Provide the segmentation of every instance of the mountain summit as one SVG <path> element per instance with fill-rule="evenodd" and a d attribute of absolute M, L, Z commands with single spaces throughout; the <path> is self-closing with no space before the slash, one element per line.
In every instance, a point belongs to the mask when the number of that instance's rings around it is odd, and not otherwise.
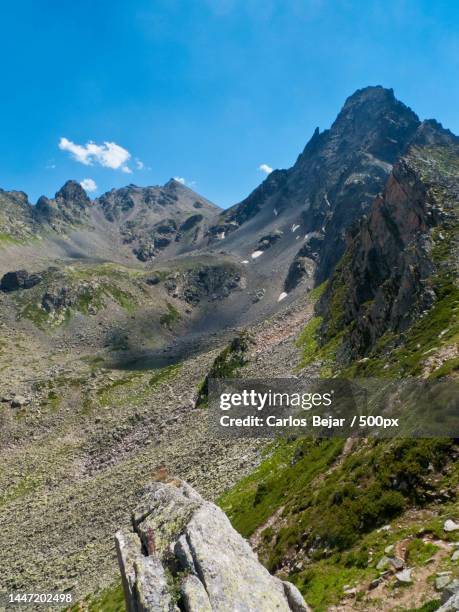
<path fill-rule="evenodd" d="M 281 229 L 286 235 L 285 228 L 299 226 L 297 236 L 301 234 L 303 245 L 297 252 L 295 267 L 301 267 L 301 258 L 313 256 L 317 263 L 316 280 L 320 282 L 327 277 L 343 253 L 345 232 L 352 223 L 368 210 L 373 199 L 381 191 L 394 163 L 406 148 L 420 125 L 420 120 L 413 111 L 395 98 L 393 90 L 375 86 L 358 90 L 348 98 L 331 128 L 322 132 L 317 129 L 291 169 L 274 171 L 243 201 L 221 215 L 220 224 L 235 234 L 231 240 L 237 242 L 237 233 L 247 234 L 252 231 Z M 295 279 L 286 279 L 287 288 L 294 286 L 301 274 L 294 274 Z"/>

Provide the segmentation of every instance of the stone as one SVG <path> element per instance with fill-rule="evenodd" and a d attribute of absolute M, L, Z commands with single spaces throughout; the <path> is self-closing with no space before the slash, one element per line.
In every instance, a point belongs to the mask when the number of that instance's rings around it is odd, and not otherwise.
<path fill-rule="evenodd" d="M 447 584 L 443 590 L 441 600 L 442 598 L 442 603 L 446 603 L 449 599 L 456 595 L 459 595 L 459 579 L 454 579 Z"/>
<path fill-rule="evenodd" d="M 17 270 L 19 271 L 8 272 L 3 276 L 0 282 L 0 290 L 4 292 L 11 292 L 23 289 L 29 289 L 41 282 L 42 278 L 39 274 L 30 274 L 25 270 Z"/>
<path fill-rule="evenodd" d="M 263 288 L 259 290 L 257 290 L 252 299 L 252 303 L 256 303 L 263 299 L 265 295 L 265 289 Z"/>
<path fill-rule="evenodd" d="M 173 592 L 167 580 L 165 570 L 159 559 L 153 556 L 147 556 L 135 562 L 136 580 L 134 587 L 137 606 L 136 610 L 140 612 L 158 611 L 165 612 L 175 612 L 176 608 L 173 596 Z"/>
<path fill-rule="evenodd" d="M 357 590 L 354 586 L 353 588 L 349 588 L 345 590 L 344 589 L 344 594 L 348 597 L 354 596 L 357 594 Z"/>
<path fill-rule="evenodd" d="M 450 576 L 446 575 L 442 576 L 437 576 L 435 580 L 435 588 L 438 592 L 439 591 L 443 590 L 451 581 L 451 580 Z"/>
<path fill-rule="evenodd" d="M 457 612 L 459 609 L 459 593 L 456 594 L 451 596 L 441 607 L 437 609 L 437 612 Z"/>
<path fill-rule="evenodd" d="M 390 560 L 389 557 L 385 556 L 383 556 L 379 561 L 376 566 L 376 569 L 379 571 L 385 570 L 389 565 L 390 564 Z"/>
<path fill-rule="evenodd" d="M 135 612 L 132 602 L 134 601 L 133 587 L 136 581 L 136 573 L 134 567 L 134 563 L 137 557 L 142 554 L 142 550 L 140 541 L 137 535 L 132 532 L 125 530 L 119 530 L 115 536 L 115 541 L 118 563 L 121 570 L 121 574 L 126 603 L 128 612 Z"/>
<path fill-rule="evenodd" d="M 179 229 L 181 232 L 190 230 L 203 220 L 203 215 L 199 214 L 194 214 L 186 219 L 180 226 Z"/>
<path fill-rule="evenodd" d="M 308 612 L 308 608 L 297 588 L 272 576 L 260 563 L 256 555 L 245 540 L 234 530 L 224 512 L 217 506 L 204 500 L 194 489 L 179 479 L 170 479 L 166 482 L 155 482 L 144 489 L 139 505 L 134 511 L 132 519 L 133 531 L 129 532 L 121 531 L 116 534 L 116 544 L 128 612 L 155 612 L 159 610 L 174 610 L 174 594 L 171 580 L 167 581 L 166 576 L 171 575 L 173 579 L 182 577 L 179 586 L 186 612 L 204 612 L 212 610 L 275 610 L 279 612 Z"/>
<path fill-rule="evenodd" d="M 394 545 L 392 544 L 390 545 L 388 545 L 384 550 L 385 554 L 387 555 L 391 554 L 394 550 Z"/>
<path fill-rule="evenodd" d="M 201 612 L 212 612 L 212 608 L 205 588 L 197 576 L 190 574 L 183 579 L 180 588 L 184 607 L 186 612 L 198 611 Z"/>
<path fill-rule="evenodd" d="M 411 574 L 412 570 L 408 568 L 407 568 L 395 574 L 396 579 L 398 583 L 403 584 L 408 584 L 412 583 L 412 579 Z"/>
<path fill-rule="evenodd" d="M 145 280 L 146 284 L 153 286 L 159 284 L 161 279 L 160 278 L 158 275 L 153 275 Z"/>
<path fill-rule="evenodd" d="M 195 568 L 193 558 L 188 544 L 184 535 L 181 535 L 178 539 L 174 547 L 174 553 L 180 564 L 186 571 L 190 571 L 195 573 Z"/>
<path fill-rule="evenodd" d="M 305 602 L 300 592 L 295 585 L 287 581 L 283 581 L 282 584 L 283 584 L 284 592 L 287 598 L 288 603 L 292 612 L 310 612 L 310 609 Z"/>
<path fill-rule="evenodd" d="M 30 401 L 30 400 L 25 397 L 20 395 L 15 395 L 11 401 L 11 406 L 14 408 L 18 408 L 23 407 L 31 402 Z"/>
<path fill-rule="evenodd" d="M 390 558 L 390 563 L 393 567 L 394 569 L 398 571 L 404 568 L 404 561 L 398 557 L 393 557 L 395 558 Z"/>
<path fill-rule="evenodd" d="M 170 239 L 164 236 L 159 236 L 161 237 L 155 237 L 154 242 L 154 247 L 158 249 L 162 249 L 166 247 L 171 243 Z"/>
<path fill-rule="evenodd" d="M 445 532 L 453 532 L 457 530 L 459 530 L 459 524 L 454 521 L 450 519 L 449 519 L 445 521 L 443 528 Z"/>
<path fill-rule="evenodd" d="M 459 559 L 459 550 L 455 550 L 451 558 L 452 561 L 458 561 Z"/>

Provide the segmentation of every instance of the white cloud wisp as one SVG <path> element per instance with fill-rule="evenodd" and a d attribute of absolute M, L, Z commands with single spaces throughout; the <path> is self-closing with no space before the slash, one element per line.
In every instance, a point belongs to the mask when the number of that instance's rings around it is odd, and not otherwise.
<path fill-rule="evenodd" d="M 88 193 L 93 192 L 97 190 L 97 185 L 95 181 L 93 179 L 89 178 L 84 178 L 80 183 L 81 187 Z"/>
<path fill-rule="evenodd" d="M 59 142 L 59 149 L 69 152 L 74 160 L 87 166 L 97 164 L 110 169 L 120 170 L 126 173 L 130 173 L 133 171 L 125 164 L 131 157 L 130 152 L 116 143 L 106 141 L 100 145 L 90 141 L 83 145 L 77 144 L 62 136 Z"/>
<path fill-rule="evenodd" d="M 270 174 L 273 170 L 273 168 L 268 165 L 264 163 L 262 164 L 257 168 L 266 174 Z"/>

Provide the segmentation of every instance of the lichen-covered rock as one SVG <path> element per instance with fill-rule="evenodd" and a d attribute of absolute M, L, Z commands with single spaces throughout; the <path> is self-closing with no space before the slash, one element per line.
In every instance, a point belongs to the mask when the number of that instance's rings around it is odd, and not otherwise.
<path fill-rule="evenodd" d="M 203 584 L 196 575 L 190 574 L 183 579 L 180 589 L 182 595 L 183 603 L 186 612 L 191 612 L 195 610 L 199 610 L 199 612 L 212 612 L 212 607 L 208 596 Z"/>
<path fill-rule="evenodd" d="M 165 570 L 161 562 L 155 557 L 150 556 L 142 558 L 135 562 L 134 566 L 136 574 L 136 581 L 134 587 L 136 607 L 133 609 L 139 612 L 176 612 L 177 608 L 174 601 L 174 593 L 173 588 L 167 578 Z"/>
<path fill-rule="evenodd" d="M 309 612 L 309 608 L 305 602 L 299 590 L 291 583 L 287 581 L 283 581 L 282 583 L 286 597 L 292 612 Z"/>
<path fill-rule="evenodd" d="M 168 482 L 156 482 L 146 488 L 143 494 L 141 503 L 133 512 L 133 532 L 120 531 L 116 535 L 118 556 L 128 608 L 129 612 L 169 610 L 175 610 L 177 605 L 188 612 L 223 612 L 237 610 L 241 612 L 265 612 L 284 611 L 307 612 L 308 608 L 300 593 L 293 585 L 283 582 L 269 573 L 259 562 L 256 555 L 245 540 L 234 530 L 224 512 L 214 504 L 207 502 L 193 489 L 182 481 L 173 479 Z"/>

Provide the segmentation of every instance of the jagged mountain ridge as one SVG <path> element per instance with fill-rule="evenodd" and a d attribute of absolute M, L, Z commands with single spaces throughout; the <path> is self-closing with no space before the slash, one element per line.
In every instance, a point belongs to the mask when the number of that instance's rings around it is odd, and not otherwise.
<path fill-rule="evenodd" d="M 283 249 L 292 247 L 289 229 L 298 227 L 295 239 L 299 244 L 294 245 L 297 265 L 304 258 L 312 259 L 317 267 L 315 278 L 319 283 L 330 274 L 344 250 L 346 229 L 366 212 L 374 199 L 383 188 L 393 165 L 404 151 L 422 123 L 413 111 L 395 98 L 393 90 L 377 86 L 359 90 L 349 97 L 331 128 L 320 133 L 318 128 L 291 169 L 274 171 L 245 200 L 221 214 L 218 225 L 214 232 L 225 231 L 230 233 L 228 243 L 241 247 L 249 236 L 282 227 L 284 238 L 281 242 Z M 306 270 L 295 279 L 287 280 L 286 290 L 293 288 Z"/>
<path fill-rule="evenodd" d="M 140 261 L 148 261 L 165 253 L 169 256 L 183 251 L 185 247 L 192 248 L 203 236 L 212 218 L 216 215 L 218 208 L 212 203 L 172 178 L 162 187 L 148 187 L 142 188 L 131 185 L 127 187 L 110 191 L 97 198 L 94 203 L 95 210 L 99 210 L 110 223 L 117 223 L 123 243 L 132 246 L 133 252 Z"/>
<path fill-rule="evenodd" d="M 149 261 L 165 255 L 172 256 L 189 248 L 201 238 L 212 219 L 219 211 L 218 207 L 178 181 L 172 179 L 163 186 L 149 187 L 139 187 L 132 185 L 119 189 L 114 189 L 91 201 L 83 189 L 76 181 L 70 180 L 57 192 L 54 198 L 40 197 L 36 205 L 32 205 L 24 192 L 0 191 L 0 225 L 1 245 L 5 251 L 4 264 L 8 264 L 8 249 L 13 251 L 11 260 L 17 259 L 21 244 L 25 249 L 23 260 L 25 265 L 28 258 L 33 260 L 32 252 L 36 253 L 39 262 L 61 257 L 81 259 L 94 258 L 126 262 Z"/>
<path fill-rule="evenodd" d="M 34 210 L 29 209 L 26 215 L 39 223 L 32 228 L 32 233 L 46 231 L 47 227 L 69 236 L 78 225 L 77 239 L 86 243 L 81 231 L 93 231 L 97 242 L 115 244 L 128 260 L 132 255 L 143 262 L 196 250 L 224 250 L 237 256 L 250 259 L 256 251 L 264 253 L 256 263 L 260 271 L 271 269 L 274 259 L 278 262 L 276 276 L 282 276 L 283 289 L 289 294 L 303 279 L 309 280 L 309 285 L 327 278 L 344 251 L 346 230 L 369 209 L 374 198 L 382 191 L 393 166 L 424 126 L 413 111 L 395 98 L 393 90 L 377 86 L 358 90 L 348 98 L 330 129 L 320 132 L 318 128 L 292 167 L 286 170 L 275 170 L 242 202 L 219 214 L 216 206 L 173 179 L 161 187 L 137 187 L 133 185 L 109 191 L 91 202 L 77 183 L 69 182 L 56 195 L 54 199 L 40 198 Z M 106 257 L 106 249 L 92 246 L 94 253 Z M 24 206 L 17 205 L 18 218 L 24 218 Z M 9 198 L 13 201 L 20 196 L 11 192 Z"/>

